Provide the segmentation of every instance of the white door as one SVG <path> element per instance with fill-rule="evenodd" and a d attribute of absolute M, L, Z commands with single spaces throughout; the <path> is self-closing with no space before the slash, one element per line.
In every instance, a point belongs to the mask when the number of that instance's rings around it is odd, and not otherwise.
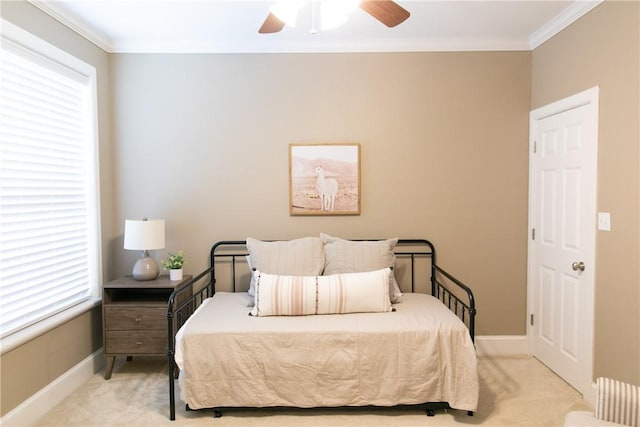
<path fill-rule="evenodd" d="M 593 306 L 595 254 L 598 87 L 531 112 L 530 203 L 529 270 L 529 334 L 534 355 L 584 395 L 592 384 L 593 336 Z"/>

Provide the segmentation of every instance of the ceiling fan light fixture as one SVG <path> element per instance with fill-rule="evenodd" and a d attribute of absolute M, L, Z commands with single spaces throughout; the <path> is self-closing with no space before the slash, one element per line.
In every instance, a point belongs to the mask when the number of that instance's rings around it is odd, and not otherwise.
<path fill-rule="evenodd" d="M 311 28 L 310 33 L 317 34 L 315 23 L 319 22 L 322 30 L 334 28 L 343 24 L 347 21 L 349 13 L 358 7 L 378 21 L 390 28 L 397 26 L 409 18 L 410 12 L 405 9 L 393 0 L 309 0 L 311 4 Z M 279 0 L 273 5 L 258 32 L 262 34 L 276 33 L 282 30 L 286 25 L 295 26 L 298 14 L 307 0 Z"/>
<path fill-rule="evenodd" d="M 332 4 L 334 8 L 339 8 L 344 14 L 348 14 L 352 12 L 358 8 L 362 0 L 323 0 L 328 4 Z"/>
<path fill-rule="evenodd" d="M 320 12 L 321 26 L 322 30 L 328 30 L 336 28 L 344 24 L 348 19 L 348 14 L 358 8 L 360 0 L 324 0 L 320 3 L 321 7 Z"/>
<path fill-rule="evenodd" d="M 321 19 L 321 26 L 322 30 L 328 30 L 336 28 L 347 22 L 348 18 L 348 14 L 357 9 L 360 2 L 360 0 L 323 0 L 321 3 L 321 11 L 320 15 Z"/>
<path fill-rule="evenodd" d="M 348 19 L 346 14 L 339 13 L 339 14 L 335 13 L 327 12 L 325 8 L 321 8 L 321 29 L 324 31 L 333 29 L 338 27 L 344 24 Z"/>
<path fill-rule="evenodd" d="M 280 0 L 274 4 L 270 10 L 271 13 L 276 16 L 279 20 L 292 27 L 295 27 L 296 22 L 298 13 L 304 4 L 306 0 Z"/>

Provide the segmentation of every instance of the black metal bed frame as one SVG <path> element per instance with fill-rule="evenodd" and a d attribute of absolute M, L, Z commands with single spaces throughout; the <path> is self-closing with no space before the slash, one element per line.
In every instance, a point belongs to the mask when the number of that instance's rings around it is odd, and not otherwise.
<path fill-rule="evenodd" d="M 229 240 L 216 242 L 211 248 L 209 257 L 210 261 L 209 267 L 175 290 L 169 298 L 167 311 L 168 331 L 169 385 L 170 420 L 175 420 L 175 380 L 179 371 L 175 362 L 175 334 L 178 330 L 205 299 L 213 296 L 216 291 L 216 265 L 222 259 L 230 260 L 231 269 L 232 291 L 236 292 L 237 284 L 236 266 L 240 257 L 242 263 L 247 254 L 246 241 L 240 240 Z M 430 273 L 431 295 L 437 298 L 467 325 L 472 342 L 475 338 L 475 318 L 476 314 L 475 299 L 472 290 L 466 285 L 436 264 L 436 254 L 434 245 L 426 239 L 399 239 L 394 252 L 398 259 L 408 259 L 410 263 L 411 292 L 415 292 L 415 263 L 417 258 L 430 258 Z M 427 415 L 433 416 L 436 409 L 450 408 L 446 402 L 429 402 L 425 404 Z M 215 417 L 221 416 L 221 411 L 215 410 Z M 222 253 L 223 248 L 230 249 Z M 417 247 L 421 249 L 404 249 Z M 468 415 L 474 415 L 469 410 Z"/>

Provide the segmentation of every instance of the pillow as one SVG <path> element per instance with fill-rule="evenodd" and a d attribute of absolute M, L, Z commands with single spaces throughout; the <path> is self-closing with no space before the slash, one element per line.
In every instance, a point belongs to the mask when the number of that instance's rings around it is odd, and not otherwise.
<path fill-rule="evenodd" d="M 375 312 L 391 312 L 391 306 L 389 294 L 389 283 L 392 273 L 390 267 L 369 272 L 328 275 L 318 277 L 318 291 L 317 314 L 348 313 Z"/>
<path fill-rule="evenodd" d="M 249 256 L 249 268 L 270 274 L 299 275 L 311 276 L 320 275 L 324 267 L 323 242 L 317 237 L 307 237 L 286 241 L 265 242 L 250 237 L 246 239 Z M 255 280 L 253 277 L 248 291 L 250 295 L 255 296 Z"/>
<path fill-rule="evenodd" d="M 392 268 L 395 261 L 395 256 L 393 250 L 399 240 L 397 238 L 377 241 L 354 241 L 342 239 L 321 233 L 320 238 L 324 244 L 323 248 L 325 260 L 324 273 L 322 274 L 328 275 L 345 273 L 364 272 L 382 269 L 388 267 Z M 390 275 L 389 289 L 390 301 L 393 303 L 398 303 L 402 294 L 393 274 Z"/>
<path fill-rule="evenodd" d="M 256 280 L 255 297 L 255 304 L 251 312 L 252 316 L 294 316 L 318 314 L 333 314 L 375 312 L 391 312 L 391 305 L 389 295 L 389 279 L 392 271 L 388 268 L 362 273 L 340 274 L 328 276 L 296 276 L 272 274 L 255 271 L 254 275 Z"/>
<path fill-rule="evenodd" d="M 251 315 L 256 316 L 296 316 L 316 314 L 316 298 L 317 280 L 316 276 L 299 276 L 281 275 L 264 273 L 257 270 L 254 272 L 255 282 L 255 301 L 253 309 L 251 311 Z"/>

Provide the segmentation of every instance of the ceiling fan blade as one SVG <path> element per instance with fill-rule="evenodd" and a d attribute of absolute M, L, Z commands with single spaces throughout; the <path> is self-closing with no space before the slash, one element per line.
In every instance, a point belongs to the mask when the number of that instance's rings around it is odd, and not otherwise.
<path fill-rule="evenodd" d="M 270 12 L 258 32 L 262 34 L 267 33 L 273 33 L 281 31 L 285 27 L 285 23 L 278 18 L 272 13 Z"/>
<path fill-rule="evenodd" d="M 388 27 L 394 27 L 405 21 L 411 14 L 405 9 L 392 0 L 362 0 L 360 4 L 360 8 Z"/>

